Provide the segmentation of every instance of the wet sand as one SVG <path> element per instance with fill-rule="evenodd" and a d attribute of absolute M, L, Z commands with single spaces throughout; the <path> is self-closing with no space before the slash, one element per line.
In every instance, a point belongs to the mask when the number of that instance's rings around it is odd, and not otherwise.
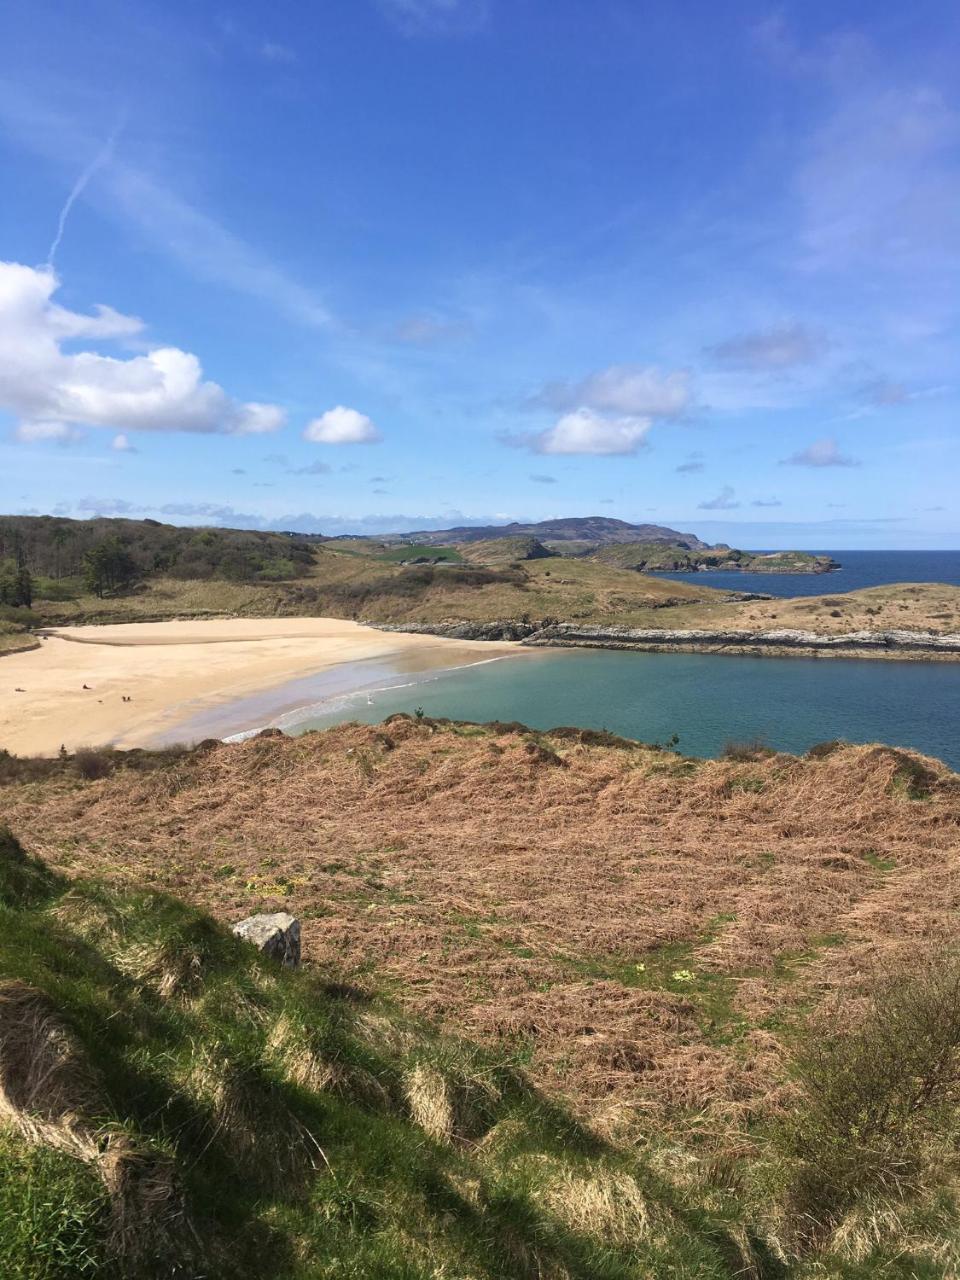
<path fill-rule="evenodd" d="M 348 621 L 322 618 L 230 619 L 59 628 L 48 633 L 38 649 L 0 657 L 0 747 L 21 755 L 52 755 L 64 747 L 113 745 L 124 748 L 234 734 L 271 723 L 299 706 L 411 673 L 456 667 L 524 651 L 514 644 L 376 631 Z"/>

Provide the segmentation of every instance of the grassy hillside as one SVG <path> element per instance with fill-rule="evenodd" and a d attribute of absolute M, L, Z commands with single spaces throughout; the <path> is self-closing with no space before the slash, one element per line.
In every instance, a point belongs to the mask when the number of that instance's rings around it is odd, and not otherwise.
<path fill-rule="evenodd" d="M 414 563 L 418 561 L 429 563 L 460 563 L 463 559 L 460 549 L 454 546 L 432 545 L 421 545 L 410 543 L 395 545 L 368 538 L 341 538 L 319 541 L 313 545 L 327 547 L 331 550 L 356 554 L 386 563 L 395 564 Z"/>
<path fill-rule="evenodd" d="M 202 1274 L 257 1274 L 269 1257 L 284 1276 L 733 1277 L 932 1277 L 953 1274 L 960 1260 L 956 1198 L 960 1021 L 958 829 L 960 780 L 936 762 L 890 748 L 827 745 L 802 759 L 736 746 L 720 761 L 696 761 L 595 733 L 436 723 L 400 717 L 380 727 L 349 726 L 296 739 L 273 736 L 156 759 L 139 752 L 90 761 L 2 762 L 5 819 L 54 870 L 23 868 L 7 846 L 0 962 L 14 1005 L 74 1045 L 83 1092 L 63 1091 L 46 1124 L 81 1115 L 77 1141 L 2 1149 L 0 1193 L 55 1257 L 117 1248 L 126 1196 L 160 1183 L 157 1231 L 194 1248 L 183 1212 L 212 1256 Z M 227 920 L 281 906 L 304 920 L 306 972 L 287 976 L 264 967 L 198 912 Z M 40 1269 L 24 1233 L 8 1246 L 5 1276 L 84 1274 Z M 116 1134 L 118 1160 L 136 1159 L 137 1178 L 114 1177 L 104 1159 Z"/>
<path fill-rule="evenodd" d="M 433 622 L 462 619 L 481 621 L 527 617 L 601 618 L 609 621 L 638 619 L 667 603 L 724 598 L 721 593 L 577 561 L 537 560 L 497 565 L 398 565 L 328 545 L 315 548 L 311 571 L 292 581 L 279 583 L 187 582 L 161 577 L 150 578 L 136 590 L 99 599 L 80 590 L 67 599 L 35 599 L 32 612 L 41 623 L 62 625 L 74 622 L 130 621 L 182 616 L 214 616 L 225 613 L 246 616 L 334 616 L 378 622 Z"/>
<path fill-rule="evenodd" d="M 752 630 L 791 628 L 834 634 L 859 630 L 877 631 L 895 629 L 948 633 L 960 631 L 960 588 L 945 584 L 922 583 L 892 585 L 841 593 L 729 603 L 717 595 L 687 608 L 665 609 L 651 625 L 662 626 L 721 628 L 731 627 Z"/>
<path fill-rule="evenodd" d="M 515 537 L 476 541 L 463 545 L 461 549 L 464 558 L 469 562 L 488 565 L 499 565 L 547 558 L 555 554 L 534 537 Z"/>
<path fill-rule="evenodd" d="M 638 1276 L 662 1263 L 704 1276 L 731 1275 L 725 1259 L 738 1246 L 718 1219 L 712 1233 L 686 1217 L 698 1198 L 669 1188 L 633 1153 L 616 1150 L 534 1091 L 512 1061 L 435 1034 L 360 988 L 336 982 L 322 972 L 283 973 L 201 913 L 160 893 L 111 889 L 94 881 L 67 882 L 24 854 L 14 838 L 0 832 L 0 1270 L 6 1280 L 130 1276 L 426 1278 L 445 1276 Z"/>

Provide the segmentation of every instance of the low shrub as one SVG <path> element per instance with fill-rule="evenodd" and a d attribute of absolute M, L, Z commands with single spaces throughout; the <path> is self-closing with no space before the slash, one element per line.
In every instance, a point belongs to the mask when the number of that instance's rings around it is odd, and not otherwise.
<path fill-rule="evenodd" d="M 874 983 L 863 1018 L 851 1025 L 849 1010 L 838 1009 L 831 1022 L 809 1026 L 799 1039 L 792 1065 L 804 1099 L 780 1137 L 788 1157 L 788 1213 L 799 1235 L 815 1237 L 831 1229 L 858 1201 L 879 1196 L 902 1200 L 936 1180 L 948 1164 L 956 1164 L 960 1094 L 960 957 L 937 963 L 930 961 L 910 975 L 888 973 Z"/>
<path fill-rule="evenodd" d="M 113 771 L 114 763 L 111 751 L 84 747 L 78 749 L 73 755 L 73 763 L 75 771 L 82 777 L 88 780 L 96 780 L 107 776 Z"/>
<path fill-rule="evenodd" d="M 753 762 L 772 757 L 778 753 L 761 738 L 756 738 L 742 741 L 728 740 L 721 749 L 720 758 L 732 762 Z"/>

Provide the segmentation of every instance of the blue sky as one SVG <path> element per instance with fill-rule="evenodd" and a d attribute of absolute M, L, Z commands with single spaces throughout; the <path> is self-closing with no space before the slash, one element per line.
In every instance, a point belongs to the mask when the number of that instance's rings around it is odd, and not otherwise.
<path fill-rule="evenodd" d="M 960 9 L 943 2 L 661 3 L 620 0 L 350 0 L 213 4 L 205 0 L 9 0 L 0 22 L 0 508 L 343 532 L 588 513 L 664 523 L 748 547 L 960 547 L 960 324 Z"/>

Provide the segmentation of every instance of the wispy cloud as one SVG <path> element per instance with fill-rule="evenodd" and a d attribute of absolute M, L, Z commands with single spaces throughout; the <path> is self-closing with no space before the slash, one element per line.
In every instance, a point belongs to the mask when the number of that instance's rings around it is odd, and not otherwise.
<path fill-rule="evenodd" d="M 291 64 L 297 61 L 297 56 L 294 50 L 281 43 L 268 41 L 261 46 L 260 51 L 261 56 L 265 61 L 277 64 Z"/>
<path fill-rule="evenodd" d="M 420 313 L 406 317 L 397 324 L 390 335 L 395 341 L 416 346 L 428 346 L 464 337 L 470 330 L 470 326 L 464 321 L 426 313 Z"/>
<path fill-rule="evenodd" d="M 21 422 L 14 428 L 14 438 L 23 444 L 46 443 L 53 443 L 63 446 L 81 443 L 86 437 L 84 432 L 75 426 L 61 421 L 42 420 Z"/>
<path fill-rule="evenodd" d="M 741 504 L 736 498 L 734 488 L 726 484 L 714 498 L 698 503 L 698 509 L 707 510 L 730 510 L 738 508 Z"/>
<path fill-rule="evenodd" d="M 489 16 L 489 0 L 376 0 L 379 8 L 404 35 L 471 35 L 484 26 Z"/>
<path fill-rule="evenodd" d="M 78 500 L 74 505 L 74 509 L 81 514 L 97 516 L 108 516 L 138 514 L 146 509 L 142 505 L 117 497 L 103 497 L 87 496 Z"/>
<path fill-rule="evenodd" d="M 782 370 L 816 361 L 828 350 L 828 344 L 824 336 L 799 323 L 736 336 L 706 348 L 706 352 L 723 363 L 746 369 L 768 371 Z"/>
<path fill-rule="evenodd" d="M 816 441 L 807 447 L 782 460 L 780 464 L 816 468 L 841 467 L 854 467 L 860 465 L 859 460 L 841 452 L 836 441 L 831 438 L 825 438 Z"/>
<path fill-rule="evenodd" d="M 678 418 L 685 414 L 694 403 L 690 372 L 684 369 L 664 371 L 656 367 L 633 364 L 617 364 L 601 369 L 576 382 L 556 381 L 546 384 L 530 403 L 562 411 L 585 408 L 601 413 L 611 413 L 654 418 Z"/>
<path fill-rule="evenodd" d="M 930 266 L 944 254 L 954 256 L 960 246 L 956 212 L 960 199 L 960 176 L 955 157 L 960 134 L 960 116 L 933 85 L 897 86 L 877 76 L 839 94 L 833 112 L 813 137 L 796 182 L 803 219 L 804 265 L 811 269 L 842 269 L 861 263 L 885 271 Z"/>
<path fill-rule="evenodd" d="M 278 312 L 299 323 L 314 328 L 327 329 L 335 324 L 331 313 L 309 288 L 267 259 L 215 219 L 200 211 L 142 171 L 126 166 L 113 166 L 107 185 L 117 210 L 165 252 L 182 263 L 196 278 L 213 282 L 267 303 Z"/>
<path fill-rule="evenodd" d="M 104 216 L 138 230 L 159 252 L 181 264 L 195 279 L 211 282 L 260 301 L 287 318 L 307 327 L 325 329 L 336 327 L 332 314 L 311 288 L 243 240 L 215 218 L 183 199 L 171 186 L 126 160 L 115 140 L 109 164 L 100 170 L 100 180 L 86 192 L 87 198 Z M 89 154 L 97 145 L 74 120 L 43 105 L 9 80 L 0 84 L 0 120 L 8 136 L 26 149 L 67 171 L 75 165 L 77 155 Z"/>
<path fill-rule="evenodd" d="M 910 394 L 905 386 L 901 383 L 893 380 L 880 378 L 867 384 L 861 389 L 860 396 L 867 405 L 878 408 L 902 405 L 910 398 Z"/>
<path fill-rule="evenodd" d="M 323 475 L 328 474 L 333 470 L 329 465 L 321 461 L 314 461 L 308 465 L 296 468 L 288 468 L 289 474 L 296 475 Z"/>
<path fill-rule="evenodd" d="M 46 264 L 49 270 L 53 268 L 57 252 L 64 236 L 67 220 L 73 207 L 97 172 L 107 164 L 112 157 L 118 138 L 123 126 L 122 116 L 110 136 L 83 170 L 73 185 L 60 212 L 56 232 L 47 254 Z"/>

